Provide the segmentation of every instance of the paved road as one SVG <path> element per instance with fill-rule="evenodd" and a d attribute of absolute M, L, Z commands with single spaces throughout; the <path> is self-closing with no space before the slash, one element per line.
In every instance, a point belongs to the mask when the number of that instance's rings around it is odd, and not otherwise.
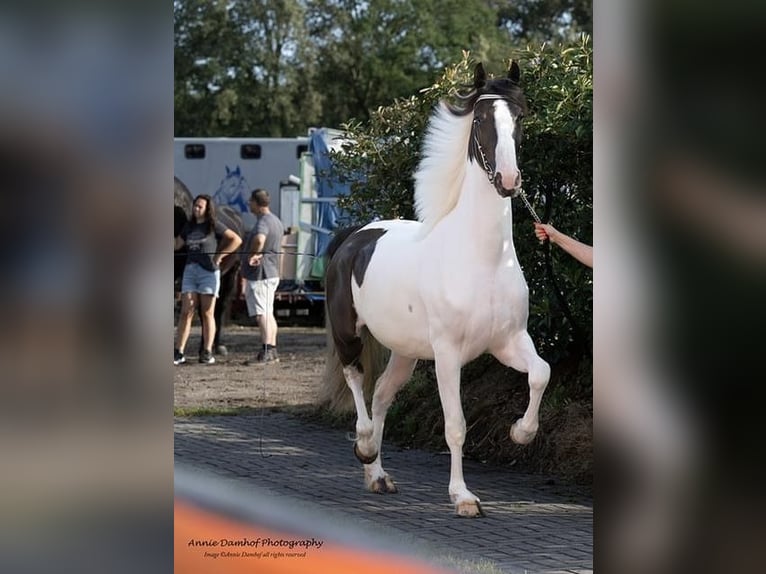
<path fill-rule="evenodd" d="M 320 508 L 325 512 L 342 513 L 344 524 L 375 525 L 437 555 L 450 555 L 469 564 L 484 564 L 486 572 L 558 574 L 592 572 L 592 501 L 584 490 L 557 484 L 546 477 L 516 473 L 512 469 L 465 461 L 464 472 L 468 486 L 482 501 L 485 517 L 478 519 L 462 519 L 455 516 L 447 494 L 449 475 L 449 455 L 403 449 L 383 443 L 384 466 L 397 483 L 400 492 L 395 495 L 378 495 L 367 492 L 363 487 L 361 466 L 353 456 L 352 447 L 344 431 L 317 425 L 283 413 L 266 413 L 261 415 L 175 418 L 175 460 L 177 464 L 206 471 Z"/>

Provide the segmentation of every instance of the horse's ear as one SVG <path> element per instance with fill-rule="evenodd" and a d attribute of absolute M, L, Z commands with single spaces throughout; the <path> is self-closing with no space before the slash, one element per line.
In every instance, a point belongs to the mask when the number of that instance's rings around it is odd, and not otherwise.
<path fill-rule="evenodd" d="M 230 173 L 230 169 L 227 164 L 225 167 L 226 171 L 226 172 L 227 177 Z"/>
<path fill-rule="evenodd" d="M 510 67 L 508 71 L 508 78 L 514 83 L 518 84 L 520 79 L 520 69 L 518 65 L 515 60 L 512 60 Z"/>
<path fill-rule="evenodd" d="M 474 72 L 474 89 L 480 89 L 485 85 L 486 81 L 486 74 L 483 66 L 480 61 L 476 66 Z"/>

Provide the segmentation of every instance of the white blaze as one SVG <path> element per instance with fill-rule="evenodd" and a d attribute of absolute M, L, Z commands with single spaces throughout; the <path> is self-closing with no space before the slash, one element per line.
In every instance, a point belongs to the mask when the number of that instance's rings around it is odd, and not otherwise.
<path fill-rule="evenodd" d="M 497 100 L 494 104 L 495 113 L 494 114 L 497 137 L 497 143 L 495 154 L 496 171 L 500 173 L 502 177 L 502 184 L 504 189 L 512 189 L 516 186 L 519 175 L 514 137 L 515 123 L 507 103 L 501 100 Z"/>

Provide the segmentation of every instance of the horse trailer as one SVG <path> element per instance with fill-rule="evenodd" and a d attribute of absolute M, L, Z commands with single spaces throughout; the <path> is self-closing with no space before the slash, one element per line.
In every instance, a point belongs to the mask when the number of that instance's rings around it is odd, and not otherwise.
<path fill-rule="evenodd" d="M 283 241 L 282 280 L 275 302 L 275 312 L 278 320 L 284 323 L 296 322 L 323 323 L 324 307 L 324 295 L 320 283 L 323 277 L 323 265 L 319 264 L 321 241 L 332 231 L 317 225 L 321 219 L 322 202 L 334 202 L 334 198 L 318 200 L 314 163 L 309 148 L 311 139 L 327 133 L 326 129 L 311 128 L 308 136 L 291 138 L 174 138 L 174 175 L 193 195 L 209 194 L 216 204 L 231 206 L 241 213 L 245 230 L 250 229 L 256 220 L 249 210 L 249 200 L 252 189 L 264 188 L 271 194 L 271 209 L 283 222 L 286 234 Z M 235 301 L 234 312 L 241 311 Z"/>
<path fill-rule="evenodd" d="M 189 189 L 193 196 L 200 194 L 209 194 L 218 205 L 231 205 L 243 213 L 246 219 L 251 217 L 248 206 L 251 191 L 256 188 L 266 189 L 272 197 L 272 211 L 282 219 L 282 210 L 279 186 L 291 176 L 300 176 L 300 163 L 302 154 L 308 151 L 308 137 L 290 138 L 174 138 L 174 175 Z"/>

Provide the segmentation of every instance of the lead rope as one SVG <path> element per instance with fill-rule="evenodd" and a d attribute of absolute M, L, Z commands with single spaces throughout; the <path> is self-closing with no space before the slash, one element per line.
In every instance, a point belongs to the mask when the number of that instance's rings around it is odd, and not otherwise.
<path fill-rule="evenodd" d="M 542 223 L 540 218 L 532 206 L 528 199 L 527 195 L 521 187 L 518 192 L 519 195 L 536 223 Z"/>

